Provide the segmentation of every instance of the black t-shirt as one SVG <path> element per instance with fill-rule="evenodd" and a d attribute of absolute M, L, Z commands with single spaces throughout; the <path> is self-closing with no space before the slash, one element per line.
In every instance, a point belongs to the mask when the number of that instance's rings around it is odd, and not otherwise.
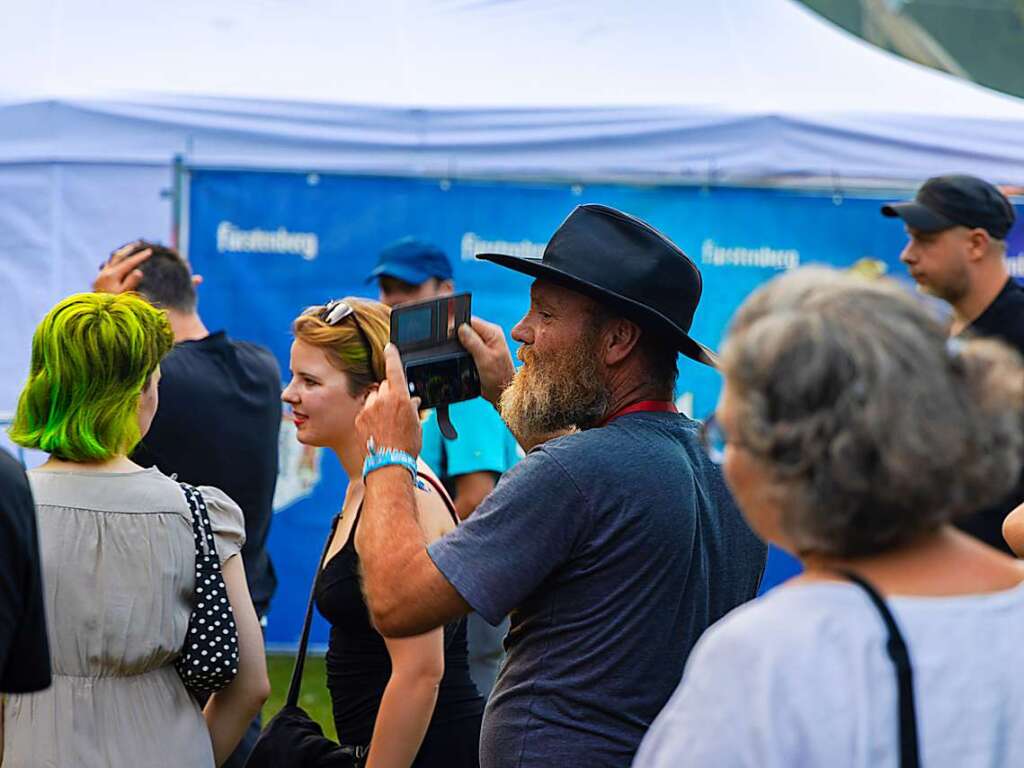
<path fill-rule="evenodd" d="M 1024 287 L 1011 277 L 992 303 L 964 332 L 973 336 L 999 339 L 1011 346 L 1024 356 Z M 1015 489 L 1003 502 L 957 521 L 958 527 L 983 541 L 1008 553 L 1013 554 L 1002 535 L 1002 524 L 1005 518 L 1015 507 L 1024 502 L 1024 467 Z"/>
<path fill-rule="evenodd" d="M 1024 356 L 1024 287 L 1014 279 L 1009 278 L 1001 291 L 989 306 L 974 322 L 969 325 L 966 331 L 980 337 L 998 338 L 1011 346 Z"/>
<path fill-rule="evenodd" d="M 45 689 L 51 684 L 51 671 L 42 590 L 35 508 L 27 478 L 21 466 L 5 452 L 0 449 L 0 693 L 25 693 Z"/>
<path fill-rule="evenodd" d="M 194 485 L 209 485 L 221 489 L 241 507 L 245 518 L 246 540 L 242 554 L 252 600 L 258 614 L 265 614 L 278 582 L 266 550 L 278 464 L 278 438 L 281 421 L 281 385 L 278 364 L 270 351 L 260 345 L 229 339 L 224 332 L 214 333 L 201 340 L 180 342 L 162 362 L 158 409 L 150 430 L 131 458 L 144 467 L 157 466 L 162 472 Z"/>

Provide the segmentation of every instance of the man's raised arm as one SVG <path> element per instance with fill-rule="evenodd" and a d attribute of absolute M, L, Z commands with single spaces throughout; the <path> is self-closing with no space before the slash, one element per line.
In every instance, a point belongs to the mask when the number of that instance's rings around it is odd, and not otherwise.
<path fill-rule="evenodd" d="M 382 635 L 396 637 L 420 634 L 469 612 L 471 608 L 437 568 L 427 553 L 424 537 L 417 521 L 413 481 L 410 471 L 401 466 L 386 466 L 367 474 L 361 522 L 357 530 L 358 548 L 364 574 L 364 590 L 373 622 Z M 404 451 L 414 457 L 418 456 L 422 438 L 416 400 L 410 397 L 399 353 L 393 344 L 385 348 L 386 378 L 377 391 L 370 394 L 355 424 L 363 440 L 372 439 L 376 450 L 392 449 Z"/>

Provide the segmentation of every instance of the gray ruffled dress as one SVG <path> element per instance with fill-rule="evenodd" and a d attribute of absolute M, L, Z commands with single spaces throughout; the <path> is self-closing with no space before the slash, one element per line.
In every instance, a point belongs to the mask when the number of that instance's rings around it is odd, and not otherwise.
<path fill-rule="evenodd" d="M 200 709 L 183 686 L 173 665 L 184 641 L 194 589 L 194 547 L 189 510 L 179 485 L 155 469 L 126 473 L 29 471 L 37 509 L 46 610 L 54 682 L 47 691 L 5 698 L 3 768 L 210 768 L 214 763 L 210 737 Z M 221 562 L 238 553 L 244 541 L 244 524 L 240 508 L 217 488 L 203 487 Z"/>

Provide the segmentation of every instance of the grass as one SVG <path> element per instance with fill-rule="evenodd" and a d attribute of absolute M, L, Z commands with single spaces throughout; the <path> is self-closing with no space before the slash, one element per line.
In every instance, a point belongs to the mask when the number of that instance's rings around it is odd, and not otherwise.
<path fill-rule="evenodd" d="M 322 727 L 326 736 L 337 741 L 337 737 L 333 720 L 331 702 L 326 686 L 325 659 L 321 656 L 307 656 L 304 669 L 299 705 Z M 289 654 L 268 654 L 267 659 L 271 688 L 271 694 L 263 709 L 263 722 L 265 723 L 283 707 L 288 690 L 295 656 Z"/>

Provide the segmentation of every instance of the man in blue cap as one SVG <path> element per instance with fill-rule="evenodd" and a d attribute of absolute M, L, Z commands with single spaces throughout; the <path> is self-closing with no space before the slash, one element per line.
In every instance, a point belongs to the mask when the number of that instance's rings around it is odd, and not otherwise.
<path fill-rule="evenodd" d="M 405 237 L 391 244 L 380 253 L 377 264 L 368 277 L 368 281 L 378 280 L 380 302 L 390 306 L 452 294 L 454 290 L 453 271 L 450 261 L 442 250 L 432 244 L 410 237 Z"/>
<path fill-rule="evenodd" d="M 449 441 L 442 436 L 435 412 L 431 411 L 423 427 L 422 458 L 437 474 L 453 499 L 459 517 L 465 521 L 493 489 L 499 476 L 510 468 L 520 457 L 515 440 L 493 408 L 483 398 L 450 405 L 450 416 L 458 427 L 458 439 Z M 378 281 L 380 301 L 388 306 L 450 295 L 455 291 L 452 266 L 446 254 L 435 245 L 407 236 L 390 245 L 380 253 L 377 264 L 367 279 Z M 467 634 L 471 676 L 482 696 L 488 697 L 497 676 L 504 654 L 502 643 L 508 627 L 507 619 L 494 628 L 475 613 L 467 617 Z"/>

